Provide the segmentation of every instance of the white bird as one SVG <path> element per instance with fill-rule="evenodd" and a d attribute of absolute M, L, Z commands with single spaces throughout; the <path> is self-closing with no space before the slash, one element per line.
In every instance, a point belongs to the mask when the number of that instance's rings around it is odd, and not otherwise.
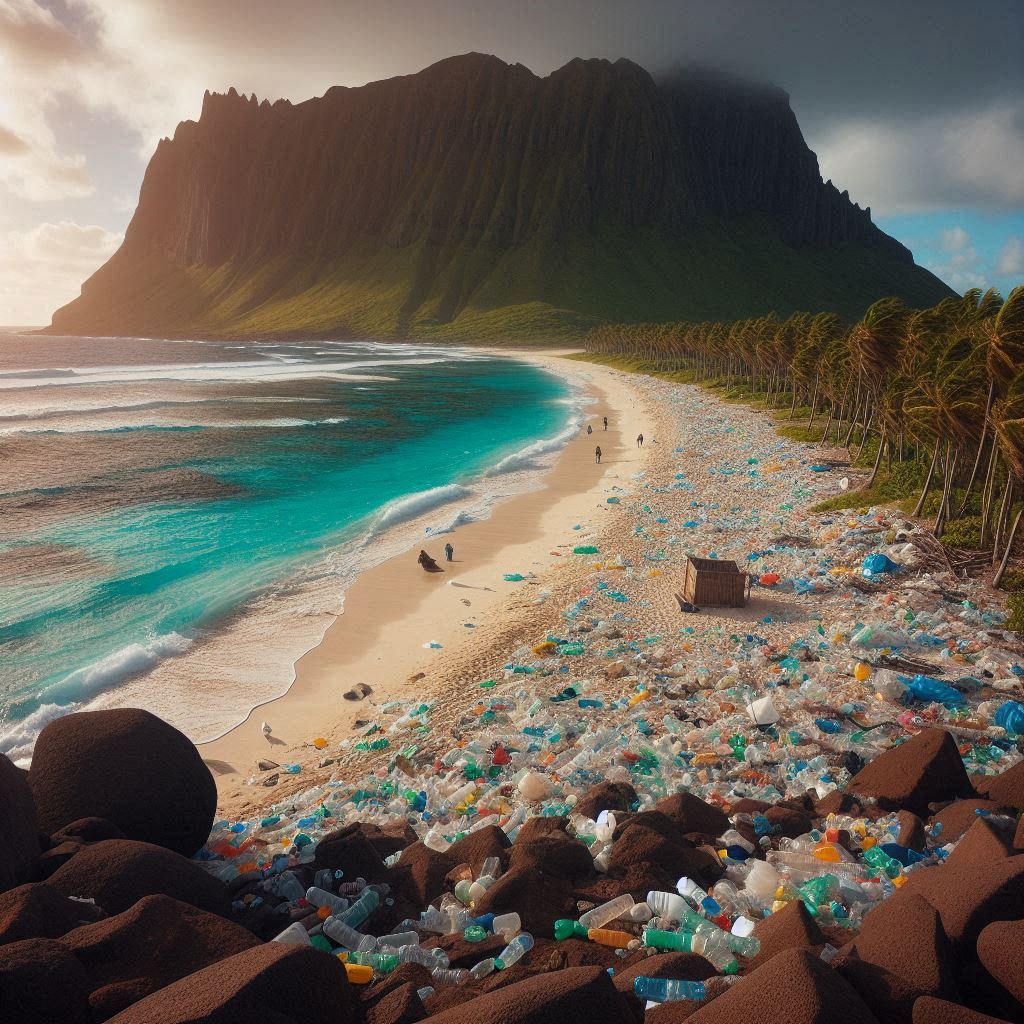
<path fill-rule="evenodd" d="M 263 721 L 261 724 L 261 731 L 265 737 L 269 738 L 272 732 L 272 728 L 267 722 Z"/>

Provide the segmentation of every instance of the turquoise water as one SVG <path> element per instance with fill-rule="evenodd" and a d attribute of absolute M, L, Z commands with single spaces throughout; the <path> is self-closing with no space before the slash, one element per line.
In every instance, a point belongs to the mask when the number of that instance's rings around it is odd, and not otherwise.
<path fill-rule="evenodd" d="M 0 580 L 0 692 L 10 750 L 25 743 L 24 719 L 82 701 L 185 650 L 259 595 L 340 547 L 371 544 L 377 532 L 462 495 L 464 486 L 495 470 L 529 465 L 529 445 L 564 431 L 572 413 L 565 385 L 550 374 L 516 361 L 417 348 L 335 344 L 328 346 L 278 346 L 250 368 L 225 362 L 184 363 L 174 378 L 162 362 L 93 369 L 0 391 L 0 455 L 48 466 L 44 487 L 1 489 L 0 558 L 19 569 Z M 218 359 L 241 358 L 221 348 Z M 336 379 L 340 370 L 363 380 Z M 28 375 L 6 376 L 17 385 Z"/>

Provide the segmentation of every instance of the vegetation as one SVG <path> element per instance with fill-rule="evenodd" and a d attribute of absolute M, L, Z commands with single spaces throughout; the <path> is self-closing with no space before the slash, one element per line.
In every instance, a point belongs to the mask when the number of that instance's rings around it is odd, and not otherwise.
<path fill-rule="evenodd" d="M 819 508 L 843 508 L 915 496 L 905 507 L 909 514 L 930 516 L 935 535 L 959 546 L 992 551 L 996 586 L 1003 582 L 1024 508 L 1024 287 L 1015 287 L 1005 301 L 999 292 L 974 290 L 923 309 L 913 309 L 897 298 L 879 299 L 856 324 L 845 324 L 836 313 L 795 313 L 784 319 L 771 315 L 738 320 L 603 326 L 590 331 L 585 341 L 592 358 L 713 387 L 724 397 L 757 402 L 790 418 L 789 437 L 847 446 L 854 461 L 871 468 L 865 490 L 833 499 Z"/>

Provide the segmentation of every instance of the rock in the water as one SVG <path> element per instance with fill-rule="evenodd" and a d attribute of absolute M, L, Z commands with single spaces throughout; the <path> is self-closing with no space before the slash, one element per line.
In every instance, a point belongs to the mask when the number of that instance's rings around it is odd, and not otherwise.
<path fill-rule="evenodd" d="M 163 895 L 146 896 L 128 910 L 99 922 L 75 929 L 64 935 L 62 941 L 75 955 L 86 971 L 90 993 L 89 1000 L 95 1020 L 103 1021 L 148 995 L 186 976 L 228 957 L 259 945 L 259 941 L 246 929 L 225 919 Z"/>
<path fill-rule="evenodd" d="M 162 894 L 211 912 L 226 915 L 231 911 L 227 888 L 193 862 L 158 846 L 127 840 L 107 840 L 85 847 L 49 878 L 48 884 L 62 895 L 92 898 L 109 914 L 121 914 L 147 895 Z"/>
<path fill-rule="evenodd" d="M 161 846 L 186 856 L 192 856 L 208 838 L 216 807 L 216 784 L 192 742 L 178 730 L 148 712 L 136 708 L 75 713 L 53 720 L 43 729 L 36 743 L 29 779 L 36 802 L 41 827 L 51 834 L 84 817 L 103 817 L 118 826 L 128 838 Z"/>
<path fill-rule="evenodd" d="M 44 938 L 34 938 L 0 946 L 0 1020 L 12 1024 L 91 1024 L 87 981 L 84 969 L 70 951 L 59 942 Z"/>
<path fill-rule="evenodd" d="M 849 793 L 876 799 L 880 807 L 888 811 L 909 810 L 922 817 L 928 816 L 930 803 L 960 798 L 970 798 L 975 795 L 955 742 L 945 730 L 929 729 L 918 734 L 908 741 L 881 754 L 853 777 L 847 788 Z"/>
<path fill-rule="evenodd" d="M 977 943 L 977 952 L 982 964 L 991 976 L 1018 1001 L 1024 1005 L 1024 920 L 996 922 L 985 927 L 980 934 Z"/>
<path fill-rule="evenodd" d="M 25 773 L 17 767 L 4 755 L 0 753 L 0 892 L 31 881 L 40 852 L 39 839 L 37 831 L 37 816 L 32 792 Z"/>
<path fill-rule="evenodd" d="M 589 1024 L 626 1024 L 628 1011 L 606 972 L 598 967 L 568 968 L 555 974 L 541 974 L 491 992 L 467 1003 L 449 1009 L 429 1018 L 432 1024 L 549 1024 L 556 1024 L 580 1021 Z"/>
<path fill-rule="evenodd" d="M 17 887 L 0 894 L 0 945 L 31 938 L 58 938 L 67 932 L 84 924 L 92 923 L 104 915 L 101 910 L 91 904 L 69 899 L 57 892 L 45 883 L 33 883 Z"/>
<path fill-rule="evenodd" d="M 345 971 L 339 960 L 310 947 L 268 942 L 230 957 L 161 989 L 141 1000 L 111 1019 L 111 1024 L 242 1024 L 249 1021 L 271 1024 L 348 1024 L 352 1019 L 352 998 Z"/>

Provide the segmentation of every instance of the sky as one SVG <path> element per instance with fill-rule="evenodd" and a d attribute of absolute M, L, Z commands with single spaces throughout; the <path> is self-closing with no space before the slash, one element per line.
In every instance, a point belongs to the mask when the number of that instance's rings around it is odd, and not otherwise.
<path fill-rule="evenodd" d="M 875 222 L 913 249 L 916 259 L 958 290 L 994 285 L 1007 292 L 1024 274 L 1024 0 L 772 0 L 291 0 L 0 0 L 0 324 L 41 325 L 118 246 L 136 203 L 144 169 L 157 141 L 200 112 L 204 90 L 254 92 L 259 98 L 303 100 L 336 85 L 356 85 L 418 70 L 444 57 L 476 49 L 546 74 L 575 57 L 631 58 L 656 75 L 693 62 L 720 67 L 786 88 L 808 144 L 818 155 L 823 175 L 872 211 Z"/>

